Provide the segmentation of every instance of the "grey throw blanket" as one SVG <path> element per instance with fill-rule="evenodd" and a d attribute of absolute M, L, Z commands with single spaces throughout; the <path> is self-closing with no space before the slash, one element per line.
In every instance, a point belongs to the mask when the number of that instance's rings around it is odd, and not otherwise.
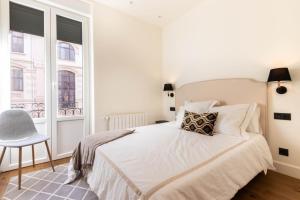
<path fill-rule="evenodd" d="M 130 134 L 134 132 L 136 130 L 115 130 L 113 131 L 106 131 L 95 134 L 87 137 L 81 141 L 73 152 L 71 159 L 69 163 L 68 172 L 68 178 L 65 182 L 65 184 L 73 182 L 76 179 L 80 176 L 86 177 L 88 170 L 93 164 L 97 147 L 115 140 Z"/>

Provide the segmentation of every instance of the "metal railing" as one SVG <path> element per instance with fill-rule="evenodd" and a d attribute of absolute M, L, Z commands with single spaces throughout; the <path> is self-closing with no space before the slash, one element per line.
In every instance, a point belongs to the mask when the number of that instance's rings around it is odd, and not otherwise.
<path fill-rule="evenodd" d="M 11 109 L 20 109 L 24 110 L 29 113 L 32 118 L 44 118 L 45 116 L 45 104 L 36 102 L 37 103 L 15 103 L 11 104 Z M 75 106 L 73 105 L 67 108 L 65 104 L 64 107 L 60 106 L 59 105 L 58 112 L 58 116 L 79 116 L 83 114 L 83 109 L 77 106 L 76 107 L 77 103 L 76 102 Z"/>

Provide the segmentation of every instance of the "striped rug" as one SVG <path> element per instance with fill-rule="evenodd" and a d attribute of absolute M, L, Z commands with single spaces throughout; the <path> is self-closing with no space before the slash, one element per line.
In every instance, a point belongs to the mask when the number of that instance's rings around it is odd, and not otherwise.
<path fill-rule="evenodd" d="M 19 177 L 12 177 L 8 185 L 5 193 L 2 199 L 7 200 L 98 200 L 97 196 L 90 190 L 88 184 L 83 180 L 79 180 L 69 185 L 64 185 L 63 183 L 67 177 L 67 165 L 61 165 L 55 167 L 56 172 L 52 172 L 52 169 L 50 168 L 22 175 L 22 189 L 18 190 L 17 182 Z"/>

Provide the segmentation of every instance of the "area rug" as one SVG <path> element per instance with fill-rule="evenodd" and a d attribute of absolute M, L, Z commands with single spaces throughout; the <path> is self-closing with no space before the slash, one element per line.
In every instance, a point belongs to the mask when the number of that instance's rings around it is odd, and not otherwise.
<path fill-rule="evenodd" d="M 78 180 L 72 184 L 66 185 L 63 184 L 67 177 L 67 165 L 61 165 L 55 167 L 56 172 L 52 172 L 52 169 L 50 168 L 22 175 L 22 189 L 18 191 L 17 181 L 18 183 L 18 177 L 13 177 L 11 178 L 4 195 L 2 198 L 4 200 L 98 200 L 97 196 L 90 190 L 88 184 L 83 180 Z"/>

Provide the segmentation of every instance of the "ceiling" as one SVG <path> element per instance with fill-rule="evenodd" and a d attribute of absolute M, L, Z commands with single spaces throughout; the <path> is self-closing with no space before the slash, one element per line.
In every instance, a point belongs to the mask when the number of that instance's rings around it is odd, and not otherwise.
<path fill-rule="evenodd" d="M 108 6 L 144 20 L 156 25 L 163 26 L 175 19 L 179 16 L 183 14 L 190 9 L 202 0 L 94 0 L 100 3 L 104 4 Z"/>

